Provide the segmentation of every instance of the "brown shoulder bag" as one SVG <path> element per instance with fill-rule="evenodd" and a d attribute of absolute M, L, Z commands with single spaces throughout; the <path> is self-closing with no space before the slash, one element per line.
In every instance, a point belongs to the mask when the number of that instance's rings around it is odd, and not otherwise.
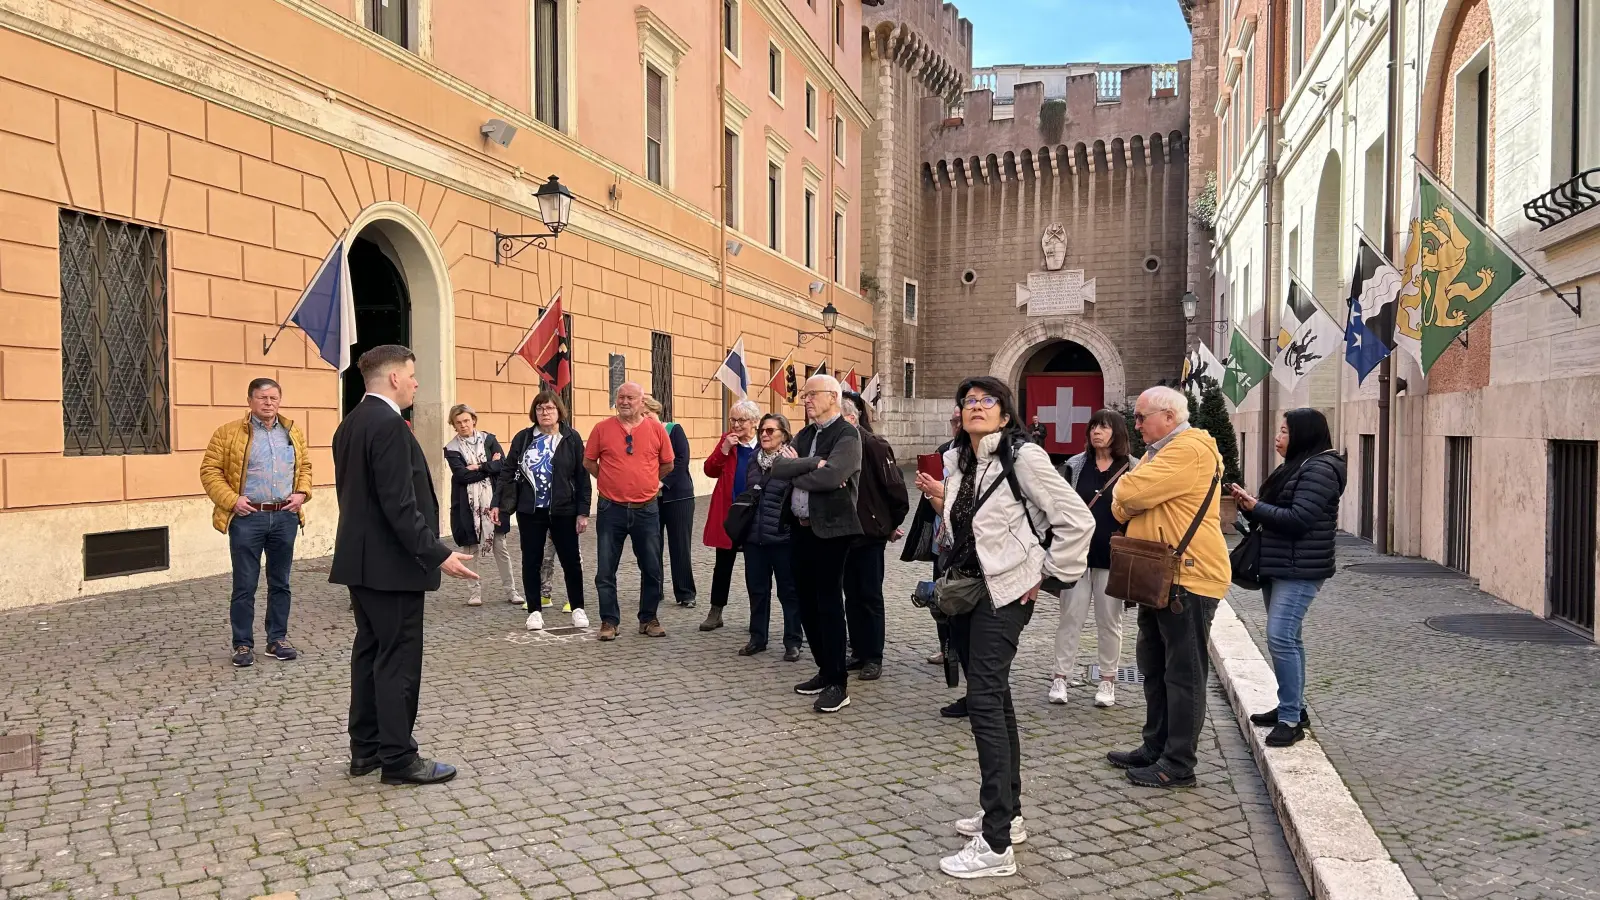
<path fill-rule="evenodd" d="M 1112 535 L 1110 541 L 1111 558 L 1106 593 L 1112 597 L 1159 609 L 1168 608 L 1172 586 L 1181 568 L 1184 554 L 1203 520 L 1217 489 L 1220 478 L 1220 469 L 1212 480 L 1206 496 L 1179 545 L 1175 549 L 1162 541 L 1136 539 L 1121 535 Z"/>

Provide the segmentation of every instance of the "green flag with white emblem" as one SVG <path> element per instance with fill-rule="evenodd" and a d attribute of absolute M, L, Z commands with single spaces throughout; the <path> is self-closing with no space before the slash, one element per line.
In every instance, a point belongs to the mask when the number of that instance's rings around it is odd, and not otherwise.
<path fill-rule="evenodd" d="M 1419 171 L 1415 214 L 1421 220 L 1413 225 L 1413 241 L 1420 237 L 1421 250 L 1411 275 L 1419 281 L 1420 297 L 1415 309 L 1420 319 L 1422 367 L 1427 374 L 1455 338 L 1498 301 L 1524 274 L 1524 270 L 1499 244 L 1478 216 L 1435 182 L 1426 171 Z"/>
<path fill-rule="evenodd" d="M 1224 363 L 1225 369 L 1220 388 L 1236 408 L 1242 404 L 1251 392 L 1271 371 L 1271 363 L 1242 332 L 1235 328 L 1232 334 L 1228 359 Z"/>

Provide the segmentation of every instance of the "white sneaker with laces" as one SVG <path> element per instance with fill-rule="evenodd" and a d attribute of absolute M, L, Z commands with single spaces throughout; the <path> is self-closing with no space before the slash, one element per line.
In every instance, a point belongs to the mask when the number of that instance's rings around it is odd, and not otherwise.
<path fill-rule="evenodd" d="M 972 837 L 982 836 L 983 817 L 984 813 L 980 810 L 975 816 L 958 820 L 955 824 L 956 831 L 963 836 Z M 1014 818 L 1011 824 L 1011 840 L 1013 844 L 1019 844 L 1025 842 L 1029 836 L 1025 828 L 1023 818 L 1019 816 Z"/>
<path fill-rule="evenodd" d="M 1002 853 L 995 853 L 981 835 L 974 838 L 956 854 L 941 859 L 940 868 L 946 875 L 964 879 L 1011 876 L 1017 873 L 1013 848 L 1007 847 Z"/>
<path fill-rule="evenodd" d="M 526 629 L 530 631 L 538 631 L 543 630 L 544 626 L 543 620 L 541 612 L 536 610 L 530 613 L 526 621 Z"/>
<path fill-rule="evenodd" d="M 584 608 L 573 609 L 571 620 L 573 626 L 581 628 L 588 628 L 590 624 Z"/>
<path fill-rule="evenodd" d="M 1049 702 L 1055 704 L 1066 704 L 1068 701 L 1068 679 L 1058 676 L 1053 678 L 1048 697 Z"/>
<path fill-rule="evenodd" d="M 1094 703 L 1096 707 L 1105 708 L 1111 707 L 1115 705 L 1115 683 L 1110 681 L 1101 681 L 1097 690 Z"/>

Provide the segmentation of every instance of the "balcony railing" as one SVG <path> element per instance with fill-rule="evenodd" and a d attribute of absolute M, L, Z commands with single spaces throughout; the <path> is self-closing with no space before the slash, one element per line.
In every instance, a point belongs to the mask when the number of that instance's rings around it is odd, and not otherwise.
<path fill-rule="evenodd" d="M 1097 103 L 1111 103 L 1120 102 L 1122 94 L 1122 74 L 1120 70 L 1101 70 L 1097 73 L 1097 88 L 1096 99 Z"/>
<path fill-rule="evenodd" d="M 1152 97 L 1169 96 L 1176 96 L 1179 85 L 1179 73 L 1176 65 L 1153 65 L 1151 73 Z"/>
<path fill-rule="evenodd" d="M 1600 166 L 1581 173 L 1524 204 L 1524 213 L 1529 220 L 1539 225 L 1541 232 L 1590 209 L 1600 205 Z"/>

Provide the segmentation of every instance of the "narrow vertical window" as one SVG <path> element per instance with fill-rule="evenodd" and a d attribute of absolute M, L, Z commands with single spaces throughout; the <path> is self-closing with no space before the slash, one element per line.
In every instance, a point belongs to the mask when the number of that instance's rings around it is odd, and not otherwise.
<path fill-rule="evenodd" d="M 410 49 L 409 38 L 409 0 L 369 0 L 368 13 L 368 23 L 370 30 L 400 46 Z"/>
<path fill-rule="evenodd" d="M 769 44 L 769 92 L 773 97 L 782 100 L 783 60 L 782 51 L 774 44 Z"/>
<path fill-rule="evenodd" d="M 737 58 L 738 54 L 738 33 L 739 25 L 737 0 L 722 0 L 722 17 L 723 45 L 725 50 Z"/>
<path fill-rule="evenodd" d="M 536 0 L 534 61 L 535 83 L 535 118 L 554 128 L 560 128 L 562 115 L 561 107 L 559 9 L 557 0 Z"/>
<path fill-rule="evenodd" d="M 905 280 L 903 292 L 903 318 L 909 323 L 916 323 L 918 306 L 918 283 Z"/>
<path fill-rule="evenodd" d="M 729 227 L 737 227 L 737 193 L 739 156 L 738 149 L 738 135 L 729 129 L 724 132 L 723 151 L 723 209 L 724 223 Z"/>
<path fill-rule="evenodd" d="M 815 248 L 816 239 L 815 232 L 816 194 L 809 189 L 804 192 L 804 264 L 809 269 L 816 269 Z"/>
<path fill-rule="evenodd" d="M 646 175 L 649 180 L 659 185 L 664 183 L 663 176 L 665 153 L 666 115 L 665 80 L 662 74 L 652 66 L 646 66 Z"/>
<path fill-rule="evenodd" d="M 834 16 L 834 39 L 836 44 L 842 47 L 843 43 L 845 12 L 845 5 L 843 0 L 836 0 Z"/>
<path fill-rule="evenodd" d="M 1291 22 L 1290 27 L 1290 82 L 1291 86 L 1298 78 L 1303 68 L 1305 52 L 1305 5 L 1308 0 L 1291 0 L 1290 7 Z"/>
<path fill-rule="evenodd" d="M 817 129 L 817 93 L 815 87 L 808 82 L 805 87 L 805 128 L 814 135 Z"/>
<path fill-rule="evenodd" d="M 835 211 L 833 219 L 832 247 L 834 260 L 833 280 L 837 283 L 843 283 L 844 277 L 844 236 L 845 218 L 843 212 Z"/>
<path fill-rule="evenodd" d="M 1487 221 L 1488 215 L 1488 184 L 1490 97 L 1491 85 L 1489 68 L 1487 63 L 1477 75 L 1476 122 L 1474 157 L 1474 207 L 1479 216 Z"/>
<path fill-rule="evenodd" d="M 782 170 L 776 163 L 769 163 L 768 172 L 768 231 L 769 247 L 774 250 L 780 250 L 781 202 L 781 192 Z"/>
<path fill-rule="evenodd" d="M 834 155 L 839 162 L 844 162 L 846 145 L 845 136 L 845 122 L 842 116 L 836 115 L 834 119 Z"/>
<path fill-rule="evenodd" d="M 903 396 L 911 398 L 916 396 L 916 365 L 914 360 L 905 360 L 903 363 Z"/>

